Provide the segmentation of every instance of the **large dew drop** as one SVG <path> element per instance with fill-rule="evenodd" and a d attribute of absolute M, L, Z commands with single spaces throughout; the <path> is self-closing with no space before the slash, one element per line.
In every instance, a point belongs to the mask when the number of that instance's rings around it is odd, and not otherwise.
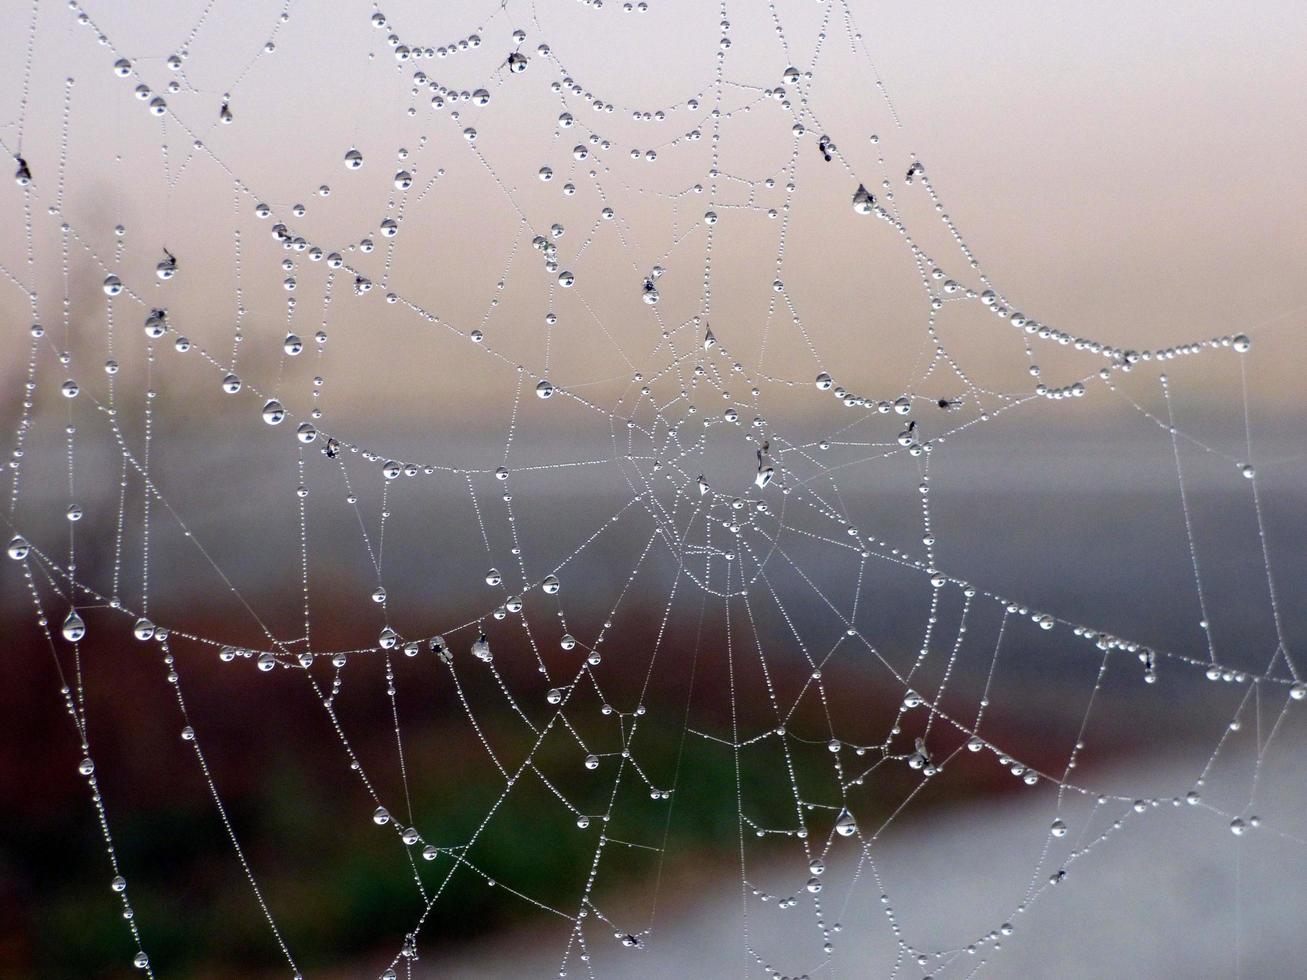
<path fill-rule="evenodd" d="M 159 339 L 167 332 L 167 315 L 165 309 L 151 309 L 144 322 L 144 329 L 147 336 L 152 339 Z"/>
<path fill-rule="evenodd" d="M 264 422 L 270 425 L 276 425 L 281 423 L 285 417 L 285 410 L 279 401 L 274 399 L 268 401 L 263 408 L 262 415 Z"/>
<path fill-rule="evenodd" d="M 163 249 L 164 257 L 156 264 L 156 275 L 160 280 L 167 281 L 174 277 L 177 271 L 177 261 L 175 256 L 165 248 Z"/>
<path fill-rule="evenodd" d="M 85 636 L 86 630 L 85 623 L 75 609 L 69 612 L 62 625 L 62 634 L 65 639 L 71 642 L 77 642 Z"/>
<path fill-rule="evenodd" d="M 857 829 L 856 821 L 848 809 L 844 807 L 841 811 L 835 822 L 835 832 L 841 836 L 848 837 L 853 835 Z"/>
<path fill-rule="evenodd" d="M 872 213 L 874 209 L 876 201 L 875 197 L 866 188 L 863 184 L 860 183 L 852 198 L 852 205 L 855 212 L 861 215 L 868 215 Z"/>
<path fill-rule="evenodd" d="M 489 641 L 487 635 L 483 633 L 473 642 L 471 649 L 472 654 L 482 661 L 489 662 L 492 658 Z"/>

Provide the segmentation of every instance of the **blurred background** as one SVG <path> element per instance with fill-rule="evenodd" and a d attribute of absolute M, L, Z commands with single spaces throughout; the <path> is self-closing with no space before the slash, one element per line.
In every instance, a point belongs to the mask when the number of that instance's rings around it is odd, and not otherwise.
<path fill-rule="evenodd" d="M 11 466 L 4 520 L 35 552 L 0 569 L 5 684 L 0 689 L 0 974 L 125 977 L 141 947 L 159 976 L 286 976 L 331 976 L 626 976 L 1282 976 L 1296 973 L 1307 849 L 1304 704 L 1290 697 L 1307 627 L 1307 438 L 1302 421 L 1304 202 L 1307 14 L 1295 3 L 1146 9 L 1113 1 L 1054 11 L 997 4 L 780 3 L 735 9 L 678 2 L 386 4 L 265 5 L 94 1 L 7 9 L 0 144 L 32 178 L 2 191 L 0 388 Z M 1247 334 L 1247 354 L 1219 344 L 1100 376 L 1104 354 L 1027 335 L 960 295 L 931 310 L 932 267 L 1071 336 L 1140 352 Z M 126 927 L 62 685 L 78 706 L 141 946 Z M 898 214 L 906 233 L 849 206 L 860 182 Z M 900 397 L 930 454 L 909 455 L 896 439 L 909 419 L 873 407 Z M 1087 629 L 1155 650 L 1155 684 L 1134 650 L 1101 651 Z M 768 438 L 782 472 L 768 489 L 755 487 L 755 451 Z M 821 371 L 874 406 L 849 408 L 811 382 Z M 908 763 L 920 735 L 940 770 L 928 778 Z M 167 309 L 168 334 L 153 341 L 140 328 L 151 309 Z M 171 639 L 134 640 L 132 621 L 146 613 Z M 278 932 L 271 930 L 229 837 L 234 833 Z M 76 645 L 58 631 L 72 603 L 87 627 Z M 922 476 L 929 477 L 931 552 L 923 545 Z M 469 652 L 482 630 L 493 647 L 493 671 Z M 833 832 L 842 805 L 856 817 L 856 835 Z M 1080 381 L 1084 397 L 1033 397 Z M 447 637 L 452 671 L 425 643 Z M 387 481 L 387 460 L 417 468 Z M 248 651 L 279 654 L 266 673 Z M 270 398 L 289 414 L 265 425 Z"/>

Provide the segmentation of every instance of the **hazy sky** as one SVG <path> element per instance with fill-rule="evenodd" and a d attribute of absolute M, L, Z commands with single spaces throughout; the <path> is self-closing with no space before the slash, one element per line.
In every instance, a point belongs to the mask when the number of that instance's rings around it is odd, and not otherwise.
<path fill-rule="evenodd" d="M 96 3 L 87 8 L 114 46 L 104 46 L 61 5 L 40 9 L 28 107 L 20 114 L 21 84 L 6 85 L 4 145 L 21 149 L 36 173 L 34 266 L 28 263 L 16 188 L 0 259 L 16 280 L 42 286 L 41 319 L 58 320 L 59 222 L 44 211 L 58 193 L 64 77 L 73 77 L 63 210 L 81 238 L 207 348 L 229 352 L 236 314 L 235 230 L 241 230 L 246 369 L 267 385 L 277 379 L 286 318 L 280 253 L 252 212 L 255 200 L 310 208 L 294 229 L 332 249 L 372 236 L 382 247 L 350 259 L 380 281 L 388 252 L 376 228 L 393 199 L 402 213 L 388 285 L 465 331 L 474 328 L 498 294 L 487 341 L 537 372 L 544 366 L 545 310 L 555 309 L 549 373 L 561 384 L 580 384 L 665 364 L 652 311 L 639 302 L 641 279 L 656 262 L 666 267 L 659 313 L 673 326 L 702 308 L 706 209 L 718 209 L 709 322 L 739 358 L 776 376 L 809 380 L 819 369 L 782 306 L 767 318 L 780 224 L 763 213 L 783 204 L 792 119 L 758 91 L 778 85 L 789 62 L 808 70 L 823 5 L 788 12 L 785 50 L 763 8 L 731 8 L 724 108 L 752 107 L 723 122 L 718 197 L 710 202 L 708 122 L 719 18 L 709 5 L 661 2 L 642 15 L 560 1 L 545 4 L 387 5 L 390 25 L 406 42 L 436 45 L 479 33 L 481 49 L 400 65 L 354 3 L 298 5 L 276 33 L 272 13 L 155 2 L 147 15 Z M 1188 3 L 1181 12 L 1119 2 L 1052 8 L 983 4 L 852 6 L 854 21 L 836 6 L 804 97 L 852 169 L 820 160 L 813 132 L 801 139 L 783 279 L 823 362 L 838 361 L 850 388 L 892 398 L 920 370 L 926 337 L 920 275 L 885 225 L 855 216 L 847 203 L 857 182 L 879 180 L 881 152 L 911 232 L 951 274 L 968 271 L 921 191 L 900 181 L 912 151 L 925 163 L 948 211 L 995 284 L 1031 315 L 1074 334 L 1139 348 L 1248 330 L 1271 355 L 1257 360 L 1254 383 L 1261 393 L 1291 395 L 1307 234 L 1296 220 L 1307 140 L 1296 120 L 1307 117 L 1307 15 L 1299 4 L 1265 4 L 1234 18 L 1226 4 Z M 448 410 L 503 392 L 506 375 L 485 385 L 480 353 L 371 296 L 358 302 L 341 282 L 329 313 L 336 370 L 324 397 L 367 413 L 382 388 L 391 406 L 434 383 L 453 394 Z M 940 330 L 982 382 L 1007 391 L 1031 385 L 1016 332 L 977 313 L 944 313 Z M 73 337 L 98 363 L 104 344 L 103 272 L 72 248 Z M 620 107 L 600 115 L 572 96 L 573 129 L 556 129 L 561 100 L 546 89 L 557 74 L 534 50 L 543 40 L 578 84 Z M 488 86 L 490 106 L 463 105 L 460 121 L 410 95 L 415 69 L 457 90 Z M 298 257 L 295 330 L 307 337 L 322 320 L 323 269 Z M 166 122 L 152 117 L 110 66 L 120 53 L 155 90 L 180 79 Z M 563 223 L 559 263 L 579 276 L 575 290 L 555 297 L 529 236 Z M 866 60 L 850 51 L 849 22 L 862 32 L 903 126 L 894 126 Z M 523 28 L 533 65 L 519 77 L 495 68 L 513 47 L 512 29 Z M 663 148 L 656 164 L 629 160 L 627 147 L 660 146 L 697 124 L 705 139 Z M 166 246 L 179 255 L 183 274 L 156 293 L 150 271 Z M 674 109 L 663 123 L 632 121 L 628 109 L 680 103 L 698 94 L 701 110 Z M 0 45 L 16 81 L 23 73 L 27 32 L 12 29 Z M 579 164 L 569 152 L 593 127 L 616 145 Z M 403 146 L 416 181 L 405 205 L 390 183 Z M 29 318 L 25 294 L 10 281 L 0 294 L 7 318 Z M 259 57 L 250 18 L 264 17 L 277 52 Z M 288 377 L 286 398 L 307 405 L 308 369 Z M 1081 356 L 1049 383 L 1067 382 L 1099 364 Z M 365 168 L 350 174 L 340 160 L 353 145 L 365 152 Z M 114 262 L 112 225 L 127 225 L 123 258 Z M 459 132 L 473 124 L 489 172 Z M 185 71 L 171 73 L 161 59 L 185 47 Z M 223 94 L 230 94 L 234 125 L 217 124 Z M 119 351 L 141 347 L 137 329 L 119 336 Z M 641 73 L 622 71 L 639 38 Z M 612 224 L 596 220 L 605 200 L 619 213 Z M 604 199 L 584 175 L 597 163 Z M 146 307 L 133 304 L 119 314 L 134 324 Z M 559 189 L 570 174 L 580 191 L 569 199 Z M 535 179 L 544 164 L 559 175 L 548 185 Z M 222 164 L 189 143 L 202 137 Z M 495 289 L 518 243 L 504 290 Z M 705 192 L 670 198 L 698 181 Z M 771 175 L 778 188 L 746 187 Z M 5 359 L 11 379 L 23 359 Z"/>

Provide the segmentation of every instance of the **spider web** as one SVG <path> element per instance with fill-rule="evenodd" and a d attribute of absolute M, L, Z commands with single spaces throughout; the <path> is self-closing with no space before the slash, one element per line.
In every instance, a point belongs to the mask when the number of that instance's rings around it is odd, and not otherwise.
<path fill-rule="evenodd" d="M 252 824 L 225 802 L 230 773 L 206 752 L 206 724 L 225 727 L 209 686 L 263 690 L 291 716 L 309 698 L 313 729 L 265 713 L 248 740 L 327 754 L 350 823 L 385 839 L 387 977 L 422 975 L 422 953 L 461 931 L 460 910 L 525 922 L 564 975 L 670 975 L 665 955 L 707 965 L 721 943 L 745 976 L 998 974 L 1035 908 L 1058 903 L 1079 872 L 1170 811 L 1240 847 L 1254 836 L 1301 861 L 1302 815 L 1273 791 L 1302 744 L 1303 683 L 1291 640 L 1300 617 L 1279 580 L 1265 481 L 1300 458 L 1253 458 L 1261 324 L 1159 344 L 1076 333 L 1009 295 L 951 216 L 928 159 L 913 152 L 853 5 L 837 2 L 686 10 L 692 31 L 653 3 L 471 4 L 437 14 L 420 4 L 94 5 L 12 10 L 6 63 L 18 110 L 0 139 L 15 165 L 3 262 L 14 432 L 7 508 L 11 621 L 38 624 L 52 662 L 137 969 L 152 977 L 151 918 L 139 912 L 115 824 L 95 702 L 108 665 L 149 660 L 169 697 L 151 700 L 202 782 L 260 942 L 297 977 L 314 961 L 311 937 L 282 925 L 297 900 L 264 880 L 277 855 L 243 846 Z M 964 811 L 993 795 L 1018 801 L 1021 858 L 979 871 L 988 883 L 979 907 L 937 915 L 951 881 L 912 886 L 918 814 Z M 669 906 L 702 898 L 731 913 L 702 949 L 668 950 Z M 1086 487 L 1120 495 L 1106 516 L 1075 502 Z M 158 763 L 158 794 L 177 792 L 172 764 Z M 1148 531 L 1158 570 L 1127 546 Z"/>

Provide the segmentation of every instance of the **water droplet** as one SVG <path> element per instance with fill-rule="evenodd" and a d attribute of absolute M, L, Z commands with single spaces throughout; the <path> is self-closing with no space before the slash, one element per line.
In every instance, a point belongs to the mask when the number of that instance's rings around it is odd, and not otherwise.
<path fill-rule="evenodd" d="M 85 623 L 74 608 L 67 615 L 62 625 L 62 634 L 65 639 L 71 642 L 77 642 L 85 636 L 86 630 Z"/>
<path fill-rule="evenodd" d="M 356 170 L 360 169 L 363 164 L 363 155 L 357 148 L 352 148 L 344 155 L 344 164 L 347 169 Z"/>
<path fill-rule="evenodd" d="M 434 652 L 441 661 L 447 664 L 452 663 L 453 657 L 452 652 L 447 645 L 442 635 L 430 638 L 429 645 L 430 649 Z"/>
<path fill-rule="evenodd" d="M 866 188 L 863 184 L 859 185 L 852 198 L 852 205 L 855 212 L 861 215 L 868 215 L 872 213 L 874 209 L 876 201 L 874 196 Z"/>
<path fill-rule="evenodd" d="M 857 829 L 856 821 L 847 808 L 842 808 L 835 822 L 835 832 L 841 836 L 848 837 L 853 835 Z"/>
<path fill-rule="evenodd" d="M 489 662 L 492 658 L 489 641 L 486 634 L 482 632 L 473 643 L 471 649 L 472 654 L 482 661 Z"/>
<path fill-rule="evenodd" d="M 262 417 L 265 423 L 272 425 L 280 424 L 284 420 L 286 412 L 279 401 L 274 399 L 266 402 L 262 410 Z"/>
<path fill-rule="evenodd" d="M 558 578 L 551 574 L 546 577 L 542 583 L 542 588 L 545 593 L 550 594 L 557 594 L 560 590 L 561 586 Z"/>
<path fill-rule="evenodd" d="M 144 331 L 147 337 L 157 339 L 163 336 L 167 330 L 166 310 L 155 308 L 150 311 L 144 322 Z"/>
<path fill-rule="evenodd" d="M 156 264 L 156 275 L 160 280 L 167 281 L 174 277 L 177 271 L 177 262 L 175 256 L 165 248 L 164 251 L 164 258 Z"/>
<path fill-rule="evenodd" d="M 7 548 L 7 553 L 9 557 L 15 560 L 21 560 L 27 557 L 30 552 L 30 546 L 27 540 L 20 535 L 15 535 L 10 541 Z"/>
<path fill-rule="evenodd" d="M 155 630 L 154 624 L 148 618 L 142 617 L 137 619 L 133 627 L 133 634 L 137 640 L 143 641 L 147 641 L 153 637 Z"/>

